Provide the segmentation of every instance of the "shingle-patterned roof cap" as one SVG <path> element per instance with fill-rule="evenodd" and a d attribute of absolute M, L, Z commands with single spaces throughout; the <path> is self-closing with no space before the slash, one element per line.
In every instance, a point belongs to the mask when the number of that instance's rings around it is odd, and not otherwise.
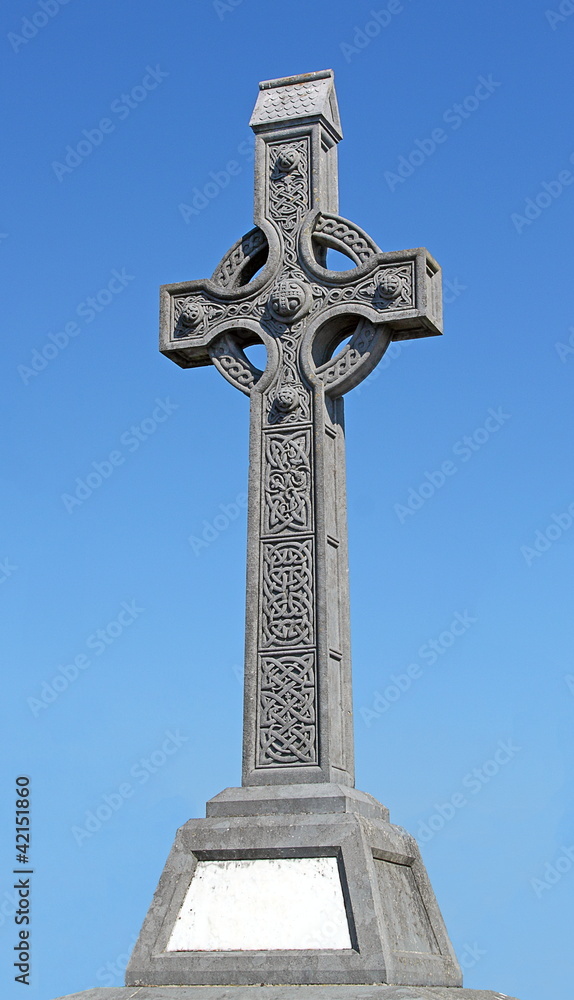
<path fill-rule="evenodd" d="M 328 70 L 294 77 L 289 77 L 260 83 L 260 91 L 250 124 L 256 131 L 270 124 L 310 117 L 322 116 L 341 137 L 341 129 L 334 84 L 334 76 L 332 70 Z"/>

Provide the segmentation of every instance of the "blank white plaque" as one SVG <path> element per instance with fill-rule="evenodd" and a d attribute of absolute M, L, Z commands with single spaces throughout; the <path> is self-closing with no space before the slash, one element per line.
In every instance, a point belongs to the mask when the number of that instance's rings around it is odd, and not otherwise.
<path fill-rule="evenodd" d="M 285 950 L 298 949 L 348 949 L 352 947 L 337 860 L 333 857 L 318 858 L 199 861 L 167 946 L 167 951 Z"/>

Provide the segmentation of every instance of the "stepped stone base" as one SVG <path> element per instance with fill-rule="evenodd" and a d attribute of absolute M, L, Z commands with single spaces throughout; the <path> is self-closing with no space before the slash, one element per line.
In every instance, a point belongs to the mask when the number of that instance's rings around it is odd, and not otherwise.
<path fill-rule="evenodd" d="M 502 994 L 488 991 L 459 988 L 427 987 L 409 987 L 389 985 L 371 986 L 357 986 L 339 985 L 327 986 L 318 985 L 314 986 L 236 987 L 207 987 L 203 986 L 187 987 L 148 987 L 98 988 L 60 998 L 57 1000 L 517 1000 Z"/>
<path fill-rule="evenodd" d="M 389 822 L 387 810 L 372 797 L 345 785 L 308 785 L 226 789 L 207 804 L 207 819 L 186 822 L 178 834 L 130 962 L 124 987 L 91 989 L 58 1000 L 514 1000 L 499 993 L 462 988 L 462 977 L 414 838 Z"/>
<path fill-rule="evenodd" d="M 347 786 L 332 784 L 281 786 L 256 786 L 227 789 L 207 803 L 207 818 L 190 820 L 179 831 L 126 972 L 126 986 L 229 986 L 357 984 L 388 984 L 461 987 L 462 976 L 415 840 L 406 831 L 388 822 L 388 810 L 371 796 Z"/>

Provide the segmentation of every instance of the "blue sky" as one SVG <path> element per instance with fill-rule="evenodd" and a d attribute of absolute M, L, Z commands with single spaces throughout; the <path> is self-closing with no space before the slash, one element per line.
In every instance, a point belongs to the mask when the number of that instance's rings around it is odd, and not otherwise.
<path fill-rule="evenodd" d="M 446 292 L 445 335 L 396 346 L 346 405 L 357 784 L 387 804 L 393 820 L 416 834 L 469 987 L 493 989 L 526 1000 L 571 998 L 571 902 L 574 885 L 572 560 L 574 549 L 572 454 L 574 359 L 571 240 L 574 197 L 574 137 L 571 112 L 574 3 L 531 0 L 519 4 L 398 1 L 386 4 L 258 0 L 150 3 L 19 3 L 2 12 L 5 160 L 0 225 L 4 305 L 1 609 L 4 621 L 0 902 L 2 996 L 19 998 L 24 986 L 13 982 L 14 779 L 30 774 L 33 805 L 33 975 L 27 998 L 43 1000 L 99 985 L 121 985 L 123 964 L 144 917 L 178 825 L 204 812 L 205 799 L 240 781 L 241 717 L 248 405 L 211 367 L 183 372 L 157 352 L 158 285 L 209 275 L 227 248 L 252 225 L 251 113 L 259 80 L 333 67 L 345 136 L 340 151 L 340 212 L 366 229 L 385 251 L 426 245 L 442 266 Z M 85 823 L 109 796 L 116 805 L 111 817 L 90 833 Z"/>

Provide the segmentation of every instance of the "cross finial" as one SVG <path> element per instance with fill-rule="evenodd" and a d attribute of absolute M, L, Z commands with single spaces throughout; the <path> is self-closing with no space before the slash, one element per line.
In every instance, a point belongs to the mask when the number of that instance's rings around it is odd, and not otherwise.
<path fill-rule="evenodd" d="M 250 122 L 251 127 L 257 132 L 272 128 L 280 123 L 292 124 L 310 120 L 321 122 L 330 132 L 337 143 L 343 138 L 334 83 L 334 75 L 331 69 L 311 73 L 265 81 L 259 84 L 260 92 Z"/>

